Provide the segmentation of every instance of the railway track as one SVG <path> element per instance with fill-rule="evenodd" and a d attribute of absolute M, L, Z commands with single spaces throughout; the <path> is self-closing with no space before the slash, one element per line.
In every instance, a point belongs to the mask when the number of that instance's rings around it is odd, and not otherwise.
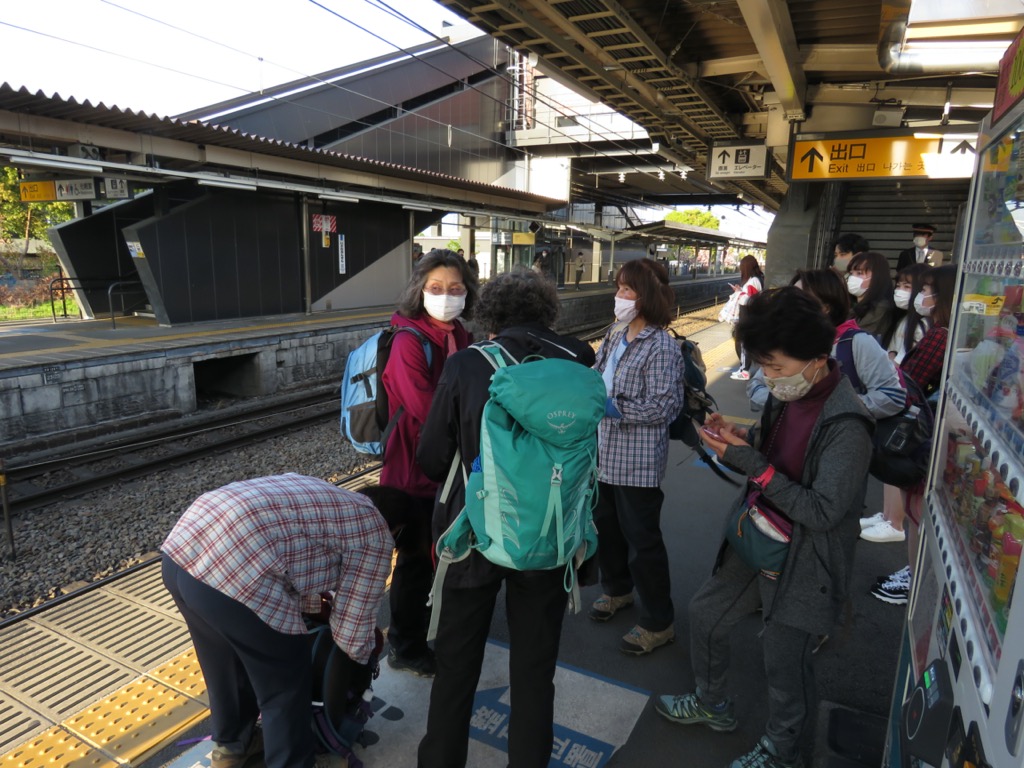
<path fill-rule="evenodd" d="M 144 440 L 122 440 L 101 450 L 8 468 L 6 472 L 9 513 L 16 514 L 56 502 L 68 500 L 124 480 L 139 478 L 168 467 L 180 466 L 204 457 L 220 454 L 302 428 L 329 418 L 338 418 L 339 404 L 337 392 L 332 390 L 271 403 L 204 419 L 202 423 L 193 423 L 163 431 Z"/>

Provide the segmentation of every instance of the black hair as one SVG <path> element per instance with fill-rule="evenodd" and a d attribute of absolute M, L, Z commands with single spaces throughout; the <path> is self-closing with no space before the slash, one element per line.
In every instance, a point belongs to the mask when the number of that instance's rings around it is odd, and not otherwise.
<path fill-rule="evenodd" d="M 754 361 L 763 361 L 777 351 L 797 360 L 809 361 L 830 355 L 835 337 L 835 327 L 821 307 L 819 300 L 808 293 L 793 286 L 764 291 L 752 297 L 746 305 L 735 327 L 735 337 Z"/>
<path fill-rule="evenodd" d="M 790 284 L 795 286 L 796 282 L 801 282 L 801 288 L 816 298 L 822 305 L 833 325 L 838 326 L 850 317 L 850 296 L 843 278 L 833 269 L 819 269 L 817 270 L 799 270 L 794 277 Z"/>
<path fill-rule="evenodd" d="M 672 319 L 672 312 L 675 306 L 675 293 L 669 284 L 668 272 L 663 264 L 647 257 L 628 261 L 620 268 L 616 278 L 616 285 L 628 285 L 637 295 L 636 306 L 638 316 L 642 317 L 649 325 L 661 328 L 666 327 Z"/>
<path fill-rule="evenodd" d="M 405 317 L 418 317 L 424 312 L 423 293 L 430 272 L 439 267 L 451 267 L 459 271 L 467 292 L 465 306 L 460 316 L 467 320 L 472 319 L 478 298 L 479 288 L 478 278 L 464 258 L 449 249 L 434 249 L 416 262 L 409 282 L 398 298 L 397 305 L 398 313 Z"/>
<path fill-rule="evenodd" d="M 924 275 L 932 269 L 931 265 L 924 263 L 914 263 L 906 266 L 897 273 L 895 285 L 905 278 L 911 282 L 911 291 L 906 310 L 897 307 L 894 311 L 894 317 L 890 329 L 883 336 L 883 345 L 887 348 L 901 323 L 905 325 L 903 345 L 905 353 L 909 353 L 914 345 L 914 337 L 918 328 L 924 330 L 927 326 L 927 320 L 918 313 L 914 303 L 924 284 Z"/>
<path fill-rule="evenodd" d="M 868 240 L 856 233 L 846 233 L 839 236 L 835 242 L 833 250 L 837 247 L 841 252 L 855 254 L 870 251 L 870 246 Z"/>
<path fill-rule="evenodd" d="M 847 274 L 851 274 L 858 267 L 870 270 L 871 276 L 867 290 L 863 296 L 852 305 L 852 314 L 859 321 L 879 306 L 887 307 L 887 314 L 891 316 L 893 305 L 893 283 L 891 277 L 891 269 L 888 259 L 881 253 L 869 251 L 855 255 L 847 265 Z"/>
<path fill-rule="evenodd" d="M 507 273 L 500 274 L 486 282 L 480 293 L 477 309 L 477 320 L 487 333 L 497 334 L 508 328 L 524 324 L 539 323 L 549 328 L 553 326 L 559 312 L 559 301 L 557 289 L 554 283 L 535 271 L 520 266 Z"/>
<path fill-rule="evenodd" d="M 954 265 L 943 265 L 932 269 L 923 275 L 923 286 L 931 286 L 935 294 L 935 305 L 930 315 L 930 321 L 933 326 L 948 327 L 952 314 L 952 309 L 955 297 L 955 289 L 957 269 Z"/>

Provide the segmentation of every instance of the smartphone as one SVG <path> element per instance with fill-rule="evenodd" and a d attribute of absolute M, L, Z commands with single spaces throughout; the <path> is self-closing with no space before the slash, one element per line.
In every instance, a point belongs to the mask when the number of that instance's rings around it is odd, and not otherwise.
<path fill-rule="evenodd" d="M 701 426 L 702 433 L 703 432 L 711 438 L 717 441 L 722 441 L 722 437 L 720 433 L 711 427 L 707 426 Z"/>

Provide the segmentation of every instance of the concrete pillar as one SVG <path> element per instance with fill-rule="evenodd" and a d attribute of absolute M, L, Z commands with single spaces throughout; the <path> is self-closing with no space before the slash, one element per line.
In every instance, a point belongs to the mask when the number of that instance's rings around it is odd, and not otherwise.
<path fill-rule="evenodd" d="M 780 287 L 788 284 L 796 270 L 813 266 L 814 258 L 810 251 L 817 225 L 820 198 L 825 185 L 819 183 L 797 182 L 790 185 L 788 192 L 768 232 L 765 271 L 767 287 Z"/>

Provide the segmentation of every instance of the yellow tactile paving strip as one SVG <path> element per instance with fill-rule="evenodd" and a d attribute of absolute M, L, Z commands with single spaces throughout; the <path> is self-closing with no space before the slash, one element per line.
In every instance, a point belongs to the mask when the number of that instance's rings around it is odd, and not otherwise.
<path fill-rule="evenodd" d="M 124 764 L 136 765 L 159 750 L 173 736 L 208 714 L 207 706 L 147 677 L 143 677 L 63 722 L 62 726 L 89 743 L 95 745 Z"/>
<path fill-rule="evenodd" d="M 0 758 L 1 768 L 42 768 L 48 766 L 66 768 L 104 768 L 124 765 L 98 751 L 75 735 L 58 726 L 54 726 Z"/>
<path fill-rule="evenodd" d="M 209 702 L 204 679 L 194 649 L 190 649 L 150 672 L 147 676 L 159 682 L 208 706 Z"/>

